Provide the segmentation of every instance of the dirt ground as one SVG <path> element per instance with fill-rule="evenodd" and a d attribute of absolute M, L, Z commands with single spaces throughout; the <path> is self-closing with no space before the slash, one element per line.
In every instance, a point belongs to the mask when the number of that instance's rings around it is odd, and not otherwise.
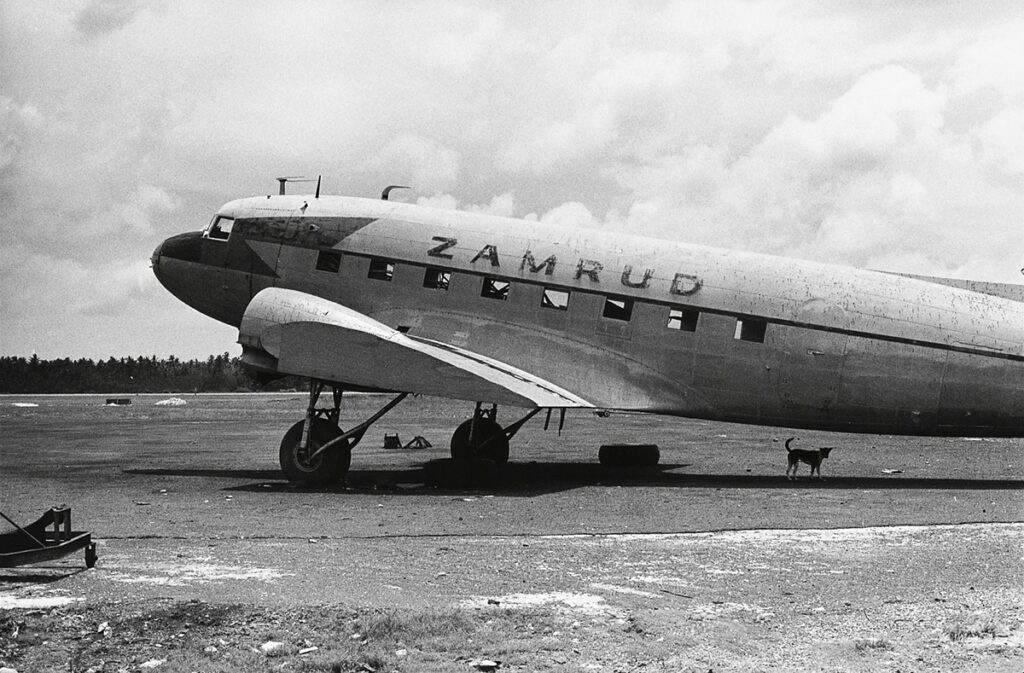
<path fill-rule="evenodd" d="M 561 435 L 535 417 L 513 441 L 512 463 L 501 481 L 445 489 L 430 485 L 423 465 L 446 456 L 449 433 L 470 411 L 448 401 L 409 399 L 374 427 L 356 450 L 348 483 L 327 489 L 292 488 L 276 468 L 276 447 L 285 429 L 301 415 L 304 394 L 180 396 L 184 406 L 157 405 L 174 396 L 134 396 L 131 407 L 104 407 L 104 396 L 0 397 L 0 512 L 25 523 L 56 502 L 72 505 L 76 529 L 90 530 L 99 543 L 99 564 L 87 571 L 78 555 L 50 564 L 0 570 L 0 664 L 25 671 L 361 671 L 482 671 L 490 659 L 503 671 L 848 671 L 1024 671 L 1024 483 L 1020 440 L 924 439 L 803 432 L 639 416 L 570 414 Z M 596 464 L 600 443 L 656 442 L 663 453 L 657 470 L 613 471 Z M 819 480 L 786 480 L 784 438 L 795 435 L 799 446 L 835 446 Z M 433 448 L 395 451 L 382 449 L 384 432 L 427 437 Z M 346 403 L 346 419 L 362 419 L 387 400 L 363 395 Z M 518 410 L 502 410 L 498 422 L 511 423 Z"/>

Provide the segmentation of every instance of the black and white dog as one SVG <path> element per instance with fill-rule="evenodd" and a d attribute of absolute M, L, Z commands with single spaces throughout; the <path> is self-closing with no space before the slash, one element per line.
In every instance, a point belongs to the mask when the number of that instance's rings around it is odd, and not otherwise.
<path fill-rule="evenodd" d="M 786 471 L 787 477 L 792 480 L 796 475 L 799 462 L 807 463 L 810 466 L 812 478 L 816 472 L 821 479 L 820 470 L 821 462 L 826 458 L 834 447 L 822 447 L 818 449 L 809 450 L 801 449 L 791 449 L 790 444 L 797 438 L 791 437 L 785 441 L 785 446 L 788 452 L 788 465 Z"/>

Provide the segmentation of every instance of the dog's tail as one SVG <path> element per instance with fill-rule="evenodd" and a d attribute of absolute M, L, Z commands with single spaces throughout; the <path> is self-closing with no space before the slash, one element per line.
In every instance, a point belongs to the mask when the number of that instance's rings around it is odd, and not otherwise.
<path fill-rule="evenodd" d="M 785 447 L 788 452 L 794 450 L 790 448 L 791 441 L 792 442 L 797 438 L 795 437 L 791 437 L 785 441 Z"/>

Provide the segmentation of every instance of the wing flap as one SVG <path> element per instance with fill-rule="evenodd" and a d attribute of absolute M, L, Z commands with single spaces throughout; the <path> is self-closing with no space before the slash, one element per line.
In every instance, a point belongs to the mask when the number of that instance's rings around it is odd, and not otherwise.
<path fill-rule="evenodd" d="M 348 307 L 300 292 L 278 288 L 268 288 L 257 294 L 246 309 L 239 331 L 239 343 L 248 348 L 258 348 L 276 358 L 278 371 L 367 387 L 521 406 L 556 407 L 593 407 L 590 403 L 569 391 L 530 373 L 471 351 L 440 342 L 410 337 Z"/>

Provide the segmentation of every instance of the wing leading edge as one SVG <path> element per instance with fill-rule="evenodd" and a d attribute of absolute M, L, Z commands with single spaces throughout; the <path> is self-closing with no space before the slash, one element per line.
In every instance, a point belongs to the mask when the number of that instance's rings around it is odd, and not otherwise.
<path fill-rule="evenodd" d="M 368 388 L 424 394 L 459 399 L 531 407 L 594 407 L 591 403 L 569 391 L 530 373 L 482 355 L 444 343 L 408 336 L 348 307 L 301 292 L 279 288 L 266 288 L 254 296 L 245 311 L 239 330 L 239 342 L 244 348 L 243 361 L 284 374 L 305 376 Z"/>

